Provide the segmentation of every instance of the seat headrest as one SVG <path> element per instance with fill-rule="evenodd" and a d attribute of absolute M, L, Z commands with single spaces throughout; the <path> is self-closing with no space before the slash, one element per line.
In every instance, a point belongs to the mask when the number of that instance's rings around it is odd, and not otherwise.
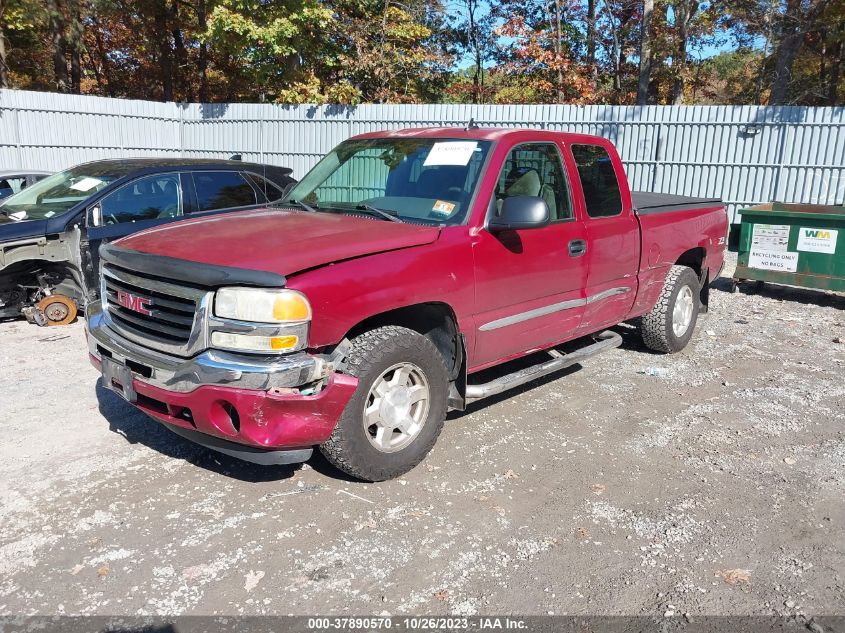
<path fill-rule="evenodd" d="M 541 181 L 539 175 L 536 170 L 531 169 L 515 180 L 507 189 L 506 192 L 507 197 L 518 196 L 538 196 L 541 188 Z"/>

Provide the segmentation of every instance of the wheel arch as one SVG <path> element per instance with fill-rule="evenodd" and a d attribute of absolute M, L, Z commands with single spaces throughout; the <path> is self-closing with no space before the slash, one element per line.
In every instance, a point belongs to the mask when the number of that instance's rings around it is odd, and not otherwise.
<path fill-rule="evenodd" d="M 464 358 L 464 351 L 456 314 L 450 305 L 442 302 L 426 302 L 400 307 L 375 314 L 364 319 L 352 327 L 345 335 L 344 339 L 351 339 L 364 332 L 376 328 L 391 325 L 401 326 L 415 331 L 429 338 L 442 355 L 451 380 L 457 376 L 463 364 Z"/>
<path fill-rule="evenodd" d="M 700 287 L 699 298 L 701 307 L 703 312 L 707 312 L 709 304 L 709 272 L 706 266 L 707 251 L 704 247 L 700 246 L 686 251 L 679 256 L 675 263 L 677 265 L 686 266 L 692 269 L 698 277 Z"/>

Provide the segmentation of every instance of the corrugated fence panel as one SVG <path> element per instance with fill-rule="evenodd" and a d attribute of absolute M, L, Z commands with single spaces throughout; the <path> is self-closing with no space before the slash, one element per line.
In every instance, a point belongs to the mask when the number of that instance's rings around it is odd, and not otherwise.
<path fill-rule="evenodd" d="M 732 212 L 738 207 L 771 200 L 845 205 L 845 108 L 729 106 L 678 106 L 464 105 L 455 104 L 330 106 L 257 104 L 176 104 L 20 91 L 0 90 L 0 168 L 25 167 L 56 170 L 78 163 L 101 158 L 143 156 L 227 157 L 238 152 L 246 160 L 289 166 L 300 179 L 330 148 L 353 135 L 380 130 L 428 126 L 465 126 L 472 118 L 479 126 L 528 127 L 593 134 L 611 139 L 618 147 L 633 189 L 723 198 Z"/>

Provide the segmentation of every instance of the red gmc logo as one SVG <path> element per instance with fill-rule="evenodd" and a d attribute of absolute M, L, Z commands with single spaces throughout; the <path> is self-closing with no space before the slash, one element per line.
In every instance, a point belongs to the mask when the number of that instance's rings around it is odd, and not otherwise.
<path fill-rule="evenodd" d="M 149 307 L 152 300 L 136 296 L 121 290 L 117 290 L 117 298 L 118 304 L 125 308 L 148 316 L 152 316 L 152 312 Z"/>

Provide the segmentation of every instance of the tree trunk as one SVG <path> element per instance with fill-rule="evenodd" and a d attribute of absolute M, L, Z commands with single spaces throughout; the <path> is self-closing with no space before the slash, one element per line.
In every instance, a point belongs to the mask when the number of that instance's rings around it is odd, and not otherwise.
<path fill-rule="evenodd" d="M 801 27 L 802 17 L 801 0 L 787 0 L 787 5 L 781 29 L 780 36 L 775 55 L 775 75 L 769 101 L 769 105 L 782 105 L 787 103 L 790 84 L 792 77 L 792 70 L 793 64 L 804 38 L 804 33 Z"/>
<path fill-rule="evenodd" d="M 654 7 L 654 0 L 643 0 L 643 12 L 641 30 L 640 53 L 640 60 L 637 95 L 637 105 L 644 105 L 648 104 L 648 93 L 652 64 L 651 38 L 650 23 Z"/>
<path fill-rule="evenodd" d="M 564 90 L 563 85 L 564 83 L 563 70 L 561 66 L 562 56 L 562 27 L 561 22 L 562 18 L 561 5 L 561 0 L 554 0 L 555 10 L 555 25 L 556 31 L 555 44 L 555 48 L 557 68 L 557 103 L 564 103 Z"/>
<path fill-rule="evenodd" d="M 105 44 L 102 37 L 103 29 L 96 15 L 92 15 L 92 20 L 94 27 L 93 31 L 96 44 L 97 52 L 102 73 L 106 86 L 106 91 L 108 96 L 112 97 L 116 96 L 114 84 L 111 76 Z M 93 64 L 93 58 L 89 49 L 89 55 L 92 59 Z"/>
<path fill-rule="evenodd" d="M 843 66 L 845 66 L 845 46 L 843 46 L 843 40 L 845 40 L 845 23 L 843 23 L 838 30 L 839 34 L 835 44 L 831 49 L 831 53 L 832 57 L 829 72 L 827 98 L 827 102 L 829 106 L 835 106 L 841 104 L 838 100 L 838 91 L 840 78 Z"/>
<path fill-rule="evenodd" d="M 687 63 L 687 46 L 689 25 L 698 5 L 698 0 L 678 0 L 674 5 L 676 37 L 676 45 L 673 57 L 673 74 L 675 74 L 672 98 L 673 105 L 682 105 L 684 94 L 685 75 Z"/>
<path fill-rule="evenodd" d="M 476 19 L 477 0 L 467 0 L 466 5 L 469 30 L 468 39 L 469 46 L 473 53 L 475 64 L 473 75 L 473 88 L 472 103 L 476 104 L 479 103 L 481 83 L 481 58 L 480 44 L 478 38 Z"/>
<path fill-rule="evenodd" d="M 208 102 L 209 98 L 208 93 L 208 79 L 207 75 L 208 61 L 208 51 L 206 42 L 204 40 L 200 43 L 198 59 L 198 67 L 200 75 L 199 96 L 199 101 L 202 103 Z M 198 28 L 200 33 L 205 33 L 207 27 L 206 14 L 206 0 L 198 0 L 197 13 Z"/>
<path fill-rule="evenodd" d="M 71 92 L 75 94 L 81 94 L 81 81 L 82 75 L 81 60 L 82 52 L 84 47 L 83 38 L 83 26 L 81 18 L 80 0 L 71 0 L 69 5 L 71 21 L 69 33 L 69 45 L 71 56 Z"/>
<path fill-rule="evenodd" d="M 161 79 L 163 94 L 163 100 L 167 102 L 172 101 L 174 96 L 173 87 L 173 52 L 171 47 L 167 19 L 167 9 L 164 0 L 157 0 L 154 19 L 156 38 L 158 43 L 160 62 Z"/>
<path fill-rule="evenodd" d="M 67 93 L 69 89 L 69 83 L 67 63 L 65 56 L 66 51 L 65 26 L 64 18 L 58 0 L 47 0 L 48 19 L 52 48 L 52 56 L 54 75 L 54 80 L 56 88 L 59 92 Z"/>
<path fill-rule="evenodd" d="M 593 72 L 596 73 L 595 63 L 596 43 L 595 32 L 596 10 L 596 0 L 588 0 L 587 5 L 587 32 L 586 36 L 587 56 L 587 63 L 593 66 Z"/>
<path fill-rule="evenodd" d="M 6 41 L 2 26 L 3 24 L 2 20 L 4 5 L 4 0 L 0 0 L 0 88 L 8 88 L 8 75 L 7 64 Z"/>

